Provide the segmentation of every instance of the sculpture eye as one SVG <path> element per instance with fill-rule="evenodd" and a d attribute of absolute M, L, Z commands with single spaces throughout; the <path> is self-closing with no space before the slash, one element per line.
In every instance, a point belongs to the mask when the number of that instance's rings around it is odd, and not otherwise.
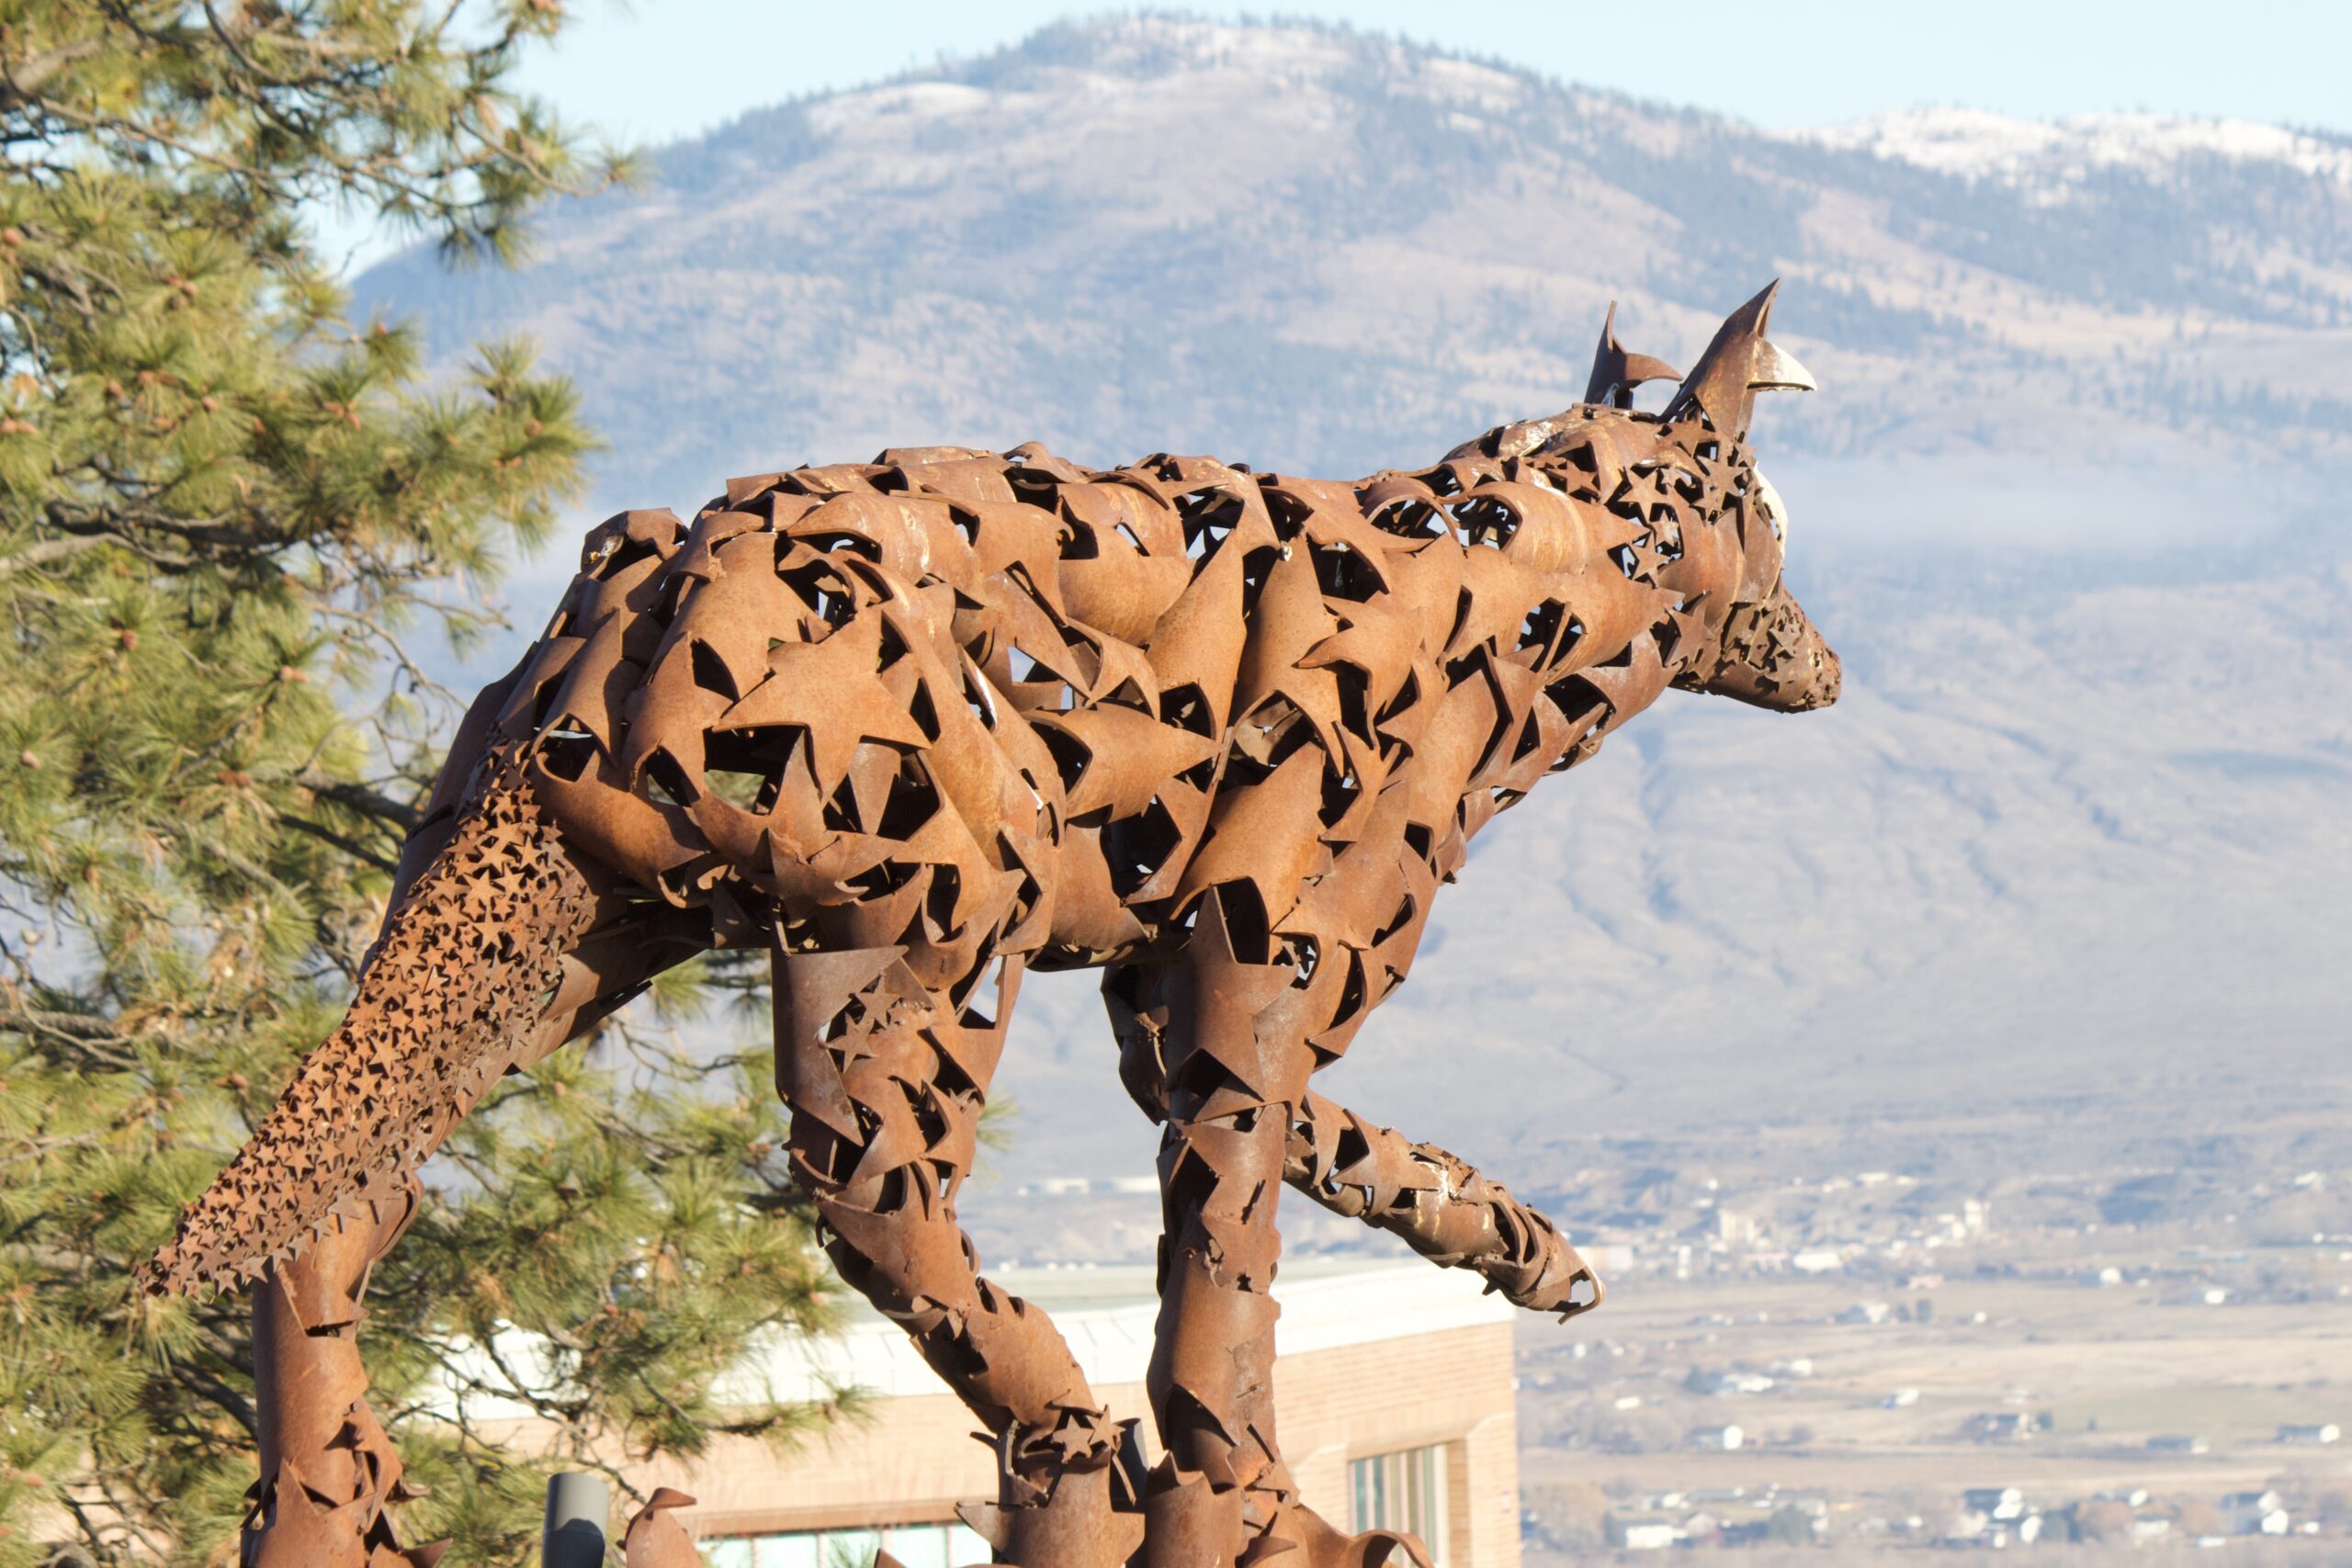
<path fill-rule="evenodd" d="M 1766 508 L 1774 536 L 1782 543 L 1785 549 L 1790 526 L 1788 510 L 1781 497 L 1760 468 L 1754 470 L 1755 487 Z"/>

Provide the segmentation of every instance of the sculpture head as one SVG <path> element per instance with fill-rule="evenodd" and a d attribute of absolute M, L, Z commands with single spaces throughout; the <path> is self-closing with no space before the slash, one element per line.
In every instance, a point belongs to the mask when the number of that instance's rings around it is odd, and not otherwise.
<path fill-rule="evenodd" d="M 1677 648 L 1675 685 L 1784 712 L 1806 711 L 1836 702 L 1841 684 L 1840 662 L 1787 588 L 1784 572 L 1790 525 L 1788 506 L 1758 466 L 1747 441 L 1757 391 L 1815 389 L 1802 365 L 1765 337 L 1777 281 L 1728 317 L 1656 421 L 1657 458 L 1684 499 L 1719 513 L 1713 525 L 1679 529 L 1675 558 L 1657 571 L 1657 582 L 1681 595 L 1696 626 L 1688 646 Z M 1589 412 L 1647 423 L 1648 417 L 1632 412 L 1632 389 L 1645 381 L 1678 378 L 1663 361 L 1626 352 L 1615 339 L 1611 306 L 1586 396 Z M 1691 458 L 1699 473 L 1676 466 L 1677 455 Z"/>
<path fill-rule="evenodd" d="M 1830 705 L 1840 694 L 1842 676 L 1839 660 L 1787 587 L 1783 569 L 1789 524 L 1785 503 L 1758 469 L 1750 469 L 1749 521 L 1744 523 L 1739 584 L 1731 596 L 1728 612 L 1674 681 L 1676 687 L 1724 696 L 1780 712 L 1802 712 Z"/>

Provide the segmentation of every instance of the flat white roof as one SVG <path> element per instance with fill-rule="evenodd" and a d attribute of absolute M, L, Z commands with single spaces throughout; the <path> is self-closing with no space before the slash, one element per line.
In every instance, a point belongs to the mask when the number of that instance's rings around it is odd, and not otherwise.
<path fill-rule="evenodd" d="M 1280 1266 L 1272 1292 L 1282 1310 L 1275 1331 L 1278 1355 L 1295 1355 L 1511 1320 L 1517 1310 L 1498 1295 L 1485 1294 L 1478 1277 L 1413 1259 L 1399 1261 L 1303 1259 Z M 1158 1305 L 1152 1269 L 1139 1267 L 1012 1269 L 989 1273 L 991 1280 L 1049 1313 L 1092 1385 L 1142 1382 L 1151 1352 Z M 840 1335 L 831 1338 L 783 1340 L 743 1371 L 783 1399 L 819 1399 L 831 1387 L 852 1383 L 874 1394 L 891 1397 L 944 1392 L 903 1332 L 860 1303 Z"/>
<path fill-rule="evenodd" d="M 1272 1292 L 1282 1310 L 1276 1327 L 1277 1353 L 1290 1356 L 1510 1321 L 1518 1311 L 1499 1295 L 1483 1293 L 1483 1280 L 1464 1270 L 1441 1269 L 1418 1258 L 1366 1260 L 1311 1258 L 1285 1262 L 1279 1269 Z M 839 1333 L 822 1337 L 775 1335 L 732 1373 L 719 1393 L 729 1403 L 821 1400 L 850 1387 L 879 1398 L 945 1393 L 946 1388 L 916 1352 L 905 1333 L 850 1293 Z M 1050 1313 L 1091 1383 L 1098 1387 L 1145 1381 L 1158 1306 L 1152 1269 L 1146 1267 L 1008 1269 L 988 1272 L 991 1281 Z M 518 1404 L 477 1397 L 468 1410 L 473 1420 L 526 1419 L 532 1412 Z M 538 1360 L 535 1337 L 517 1334 L 501 1338 L 501 1356 L 528 1366 Z M 477 1369 L 464 1357 L 453 1378 L 478 1372 L 486 1383 L 498 1381 L 486 1360 Z M 453 1416 L 454 1401 L 445 1393 L 421 1402 Z"/>

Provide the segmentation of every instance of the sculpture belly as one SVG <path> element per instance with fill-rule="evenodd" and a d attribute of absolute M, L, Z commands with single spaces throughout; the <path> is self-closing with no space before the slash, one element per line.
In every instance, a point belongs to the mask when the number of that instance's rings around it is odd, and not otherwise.
<path fill-rule="evenodd" d="M 532 782 L 570 839 L 626 880 L 675 905 L 708 908 L 719 941 L 764 939 L 777 930 L 788 946 L 908 946 L 926 980 L 957 978 L 982 948 L 1042 944 L 1051 902 L 1059 793 L 1054 761 L 1032 728 L 1000 698 L 981 689 L 956 641 L 950 594 L 914 586 L 862 554 L 811 546 L 761 528 L 641 528 L 603 561 L 593 562 L 518 682 L 505 725 L 537 744 Z M 630 542 L 650 553 L 621 559 Z"/>

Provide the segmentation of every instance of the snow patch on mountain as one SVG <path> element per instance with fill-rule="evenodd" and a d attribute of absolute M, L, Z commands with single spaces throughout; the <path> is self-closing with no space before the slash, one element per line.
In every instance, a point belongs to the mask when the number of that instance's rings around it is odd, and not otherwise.
<path fill-rule="evenodd" d="M 2069 186 L 2097 170 L 2124 164 L 2162 171 L 2203 157 L 2278 164 L 2331 182 L 2352 185 L 2352 143 L 2265 123 L 2146 113 L 2088 114 L 2045 120 L 2024 119 L 1973 108 L 1935 107 L 1882 113 L 1836 125 L 1783 130 L 1774 134 L 1829 148 L 1860 152 L 1946 174 L 2032 186 Z"/>
<path fill-rule="evenodd" d="M 813 104 L 807 112 L 811 129 L 829 133 L 893 115 L 917 119 L 944 119 L 969 115 L 989 107 L 994 96 L 981 88 L 941 80 L 890 84 L 841 95 Z"/>

